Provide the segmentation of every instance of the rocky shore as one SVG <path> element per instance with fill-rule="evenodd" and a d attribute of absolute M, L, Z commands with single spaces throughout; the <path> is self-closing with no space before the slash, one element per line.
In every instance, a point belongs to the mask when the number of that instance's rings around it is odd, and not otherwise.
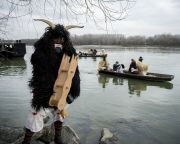
<path fill-rule="evenodd" d="M 21 144 L 23 138 L 24 132 L 23 128 L 16 128 L 0 126 L 0 144 Z M 41 132 L 35 133 L 32 139 L 32 144 L 54 144 L 53 140 L 54 134 L 54 129 L 52 125 L 44 127 L 44 128 Z M 62 130 L 62 138 L 63 144 L 80 144 L 80 139 L 74 130 L 69 126 L 65 125 Z M 99 144 L 120 144 L 120 142 L 118 138 L 106 128 L 103 128 L 99 142 L 96 143 Z"/>

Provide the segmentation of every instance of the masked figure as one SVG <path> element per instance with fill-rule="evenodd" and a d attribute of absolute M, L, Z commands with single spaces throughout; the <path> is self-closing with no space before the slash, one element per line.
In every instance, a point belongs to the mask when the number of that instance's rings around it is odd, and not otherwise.
<path fill-rule="evenodd" d="M 46 28 L 44 35 L 34 44 L 35 50 L 31 57 L 32 71 L 32 78 L 29 83 L 31 89 L 33 94 L 32 102 L 31 103 L 32 109 L 27 119 L 25 127 L 26 130 L 24 139 L 22 143 L 25 144 L 30 144 L 31 138 L 34 132 L 38 132 L 43 129 L 43 119 L 46 115 L 49 110 L 53 111 L 54 115 L 55 138 L 54 139 L 55 143 L 60 144 L 61 142 L 61 130 L 64 117 L 60 114 L 58 108 L 49 106 L 49 100 L 53 92 L 53 87 L 57 77 L 59 68 L 62 58 L 64 54 L 68 55 L 70 58 L 73 55 L 77 55 L 76 51 L 73 46 L 71 41 L 69 33 L 67 30 L 71 28 L 83 28 L 80 26 L 72 25 L 68 26 L 64 26 L 59 24 L 56 25 L 51 22 L 47 20 L 41 19 L 34 19 L 36 20 L 44 22 L 50 26 Z M 80 80 L 78 67 L 77 67 L 73 78 L 69 93 L 66 100 L 67 103 L 70 104 L 80 95 Z"/>

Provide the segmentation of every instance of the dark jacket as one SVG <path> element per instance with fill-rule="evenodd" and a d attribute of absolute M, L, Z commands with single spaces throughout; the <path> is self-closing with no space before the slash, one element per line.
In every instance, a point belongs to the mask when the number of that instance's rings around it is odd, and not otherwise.
<path fill-rule="evenodd" d="M 131 62 L 130 66 L 129 67 L 129 72 L 132 72 L 131 68 L 132 70 L 132 68 L 137 69 L 136 63 L 135 62 Z"/>
<path fill-rule="evenodd" d="M 119 69 L 121 65 L 119 64 L 113 64 L 113 71 L 117 71 L 118 67 Z"/>

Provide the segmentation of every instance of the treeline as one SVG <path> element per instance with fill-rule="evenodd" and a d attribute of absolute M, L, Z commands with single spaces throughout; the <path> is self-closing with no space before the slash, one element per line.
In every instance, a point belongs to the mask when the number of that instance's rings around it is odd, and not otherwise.
<path fill-rule="evenodd" d="M 96 35 L 88 34 L 86 35 L 75 35 L 71 37 L 72 41 L 74 45 L 112 45 L 131 46 L 145 46 L 149 45 L 150 46 L 180 46 L 180 35 L 176 35 L 166 34 L 156 35 L 151 37 L 139 36 L 131 36 L 127 37 L 123 35 L 119 34 L 106 34 Z M 22 42 L 24 42 L 28 44 L 29 45 L 33 45 L 34 43 L 37 39 L 22 39 Z"/>
<path fill-rule="evenodd" d="M 154 46 L 180 46 L 180 35 L 172 35 L 168 34 L 156 35 L 151 37 L 139 36 L 131 36 L 127 37 L 123 35 L 119 35 L 111 34 L 112 35 L 106 34 L 102 34 L 104 35 L 86 35 L 78 36 L 76 35 L 72 37 L 72 40 L 75 45 L 114 45 L 131 46 L 143 46 L 147 45 Z"/>

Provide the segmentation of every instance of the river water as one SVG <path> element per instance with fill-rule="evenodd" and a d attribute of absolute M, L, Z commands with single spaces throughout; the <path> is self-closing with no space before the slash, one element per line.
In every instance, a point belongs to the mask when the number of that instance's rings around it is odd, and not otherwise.
<path fill-rule="evenodd" d="M 141 55 L 144 59 L 144 63 L 149 64 L 149 71 L 153 72 L 169 74 L 175 75 L 175 79 L 170 82 L 147 82 L 139 80 L 120 78 L 104 75 L 98 75 L 97 70 L 98 63 L 102 58 L 79 58 L 79 65 L 81 80 L 81 95 L 69 108 L 69 117 L 67 117 L 65 123 L 71 126 L 76 131 L 80 138 L 82 144 L 97 144 L 100 137 L 102 128 L 106 127 L 112 131 L 120 140 L 124 144 L 180 144 L 180 95 L 177 93 L 180 93 L 180 48 L 166 48 L 154 47 L 138 48 L 112 47 L 108 46 L 104 47 L 97 47 L 95 48 L 105 49 L 109 53 L 107 58 L 111 66 L 117 60 L 128 68 L 131 58 L 137 58 Z M 33 51 L 32 47 L 28 46 L 27 49 L 27 53 L 23 59 L 21 58 L 10 60 L 6 60 L 0 59 L 0 121 L 1 125 L 13 127 L 23 127 L 25 122 L 30 103 L 31 96 L 30 91 L 27 85 L 31 75 L 30 57 Z M 77 48 L 77 49 L 83 51 L 83 46 Z"/>

